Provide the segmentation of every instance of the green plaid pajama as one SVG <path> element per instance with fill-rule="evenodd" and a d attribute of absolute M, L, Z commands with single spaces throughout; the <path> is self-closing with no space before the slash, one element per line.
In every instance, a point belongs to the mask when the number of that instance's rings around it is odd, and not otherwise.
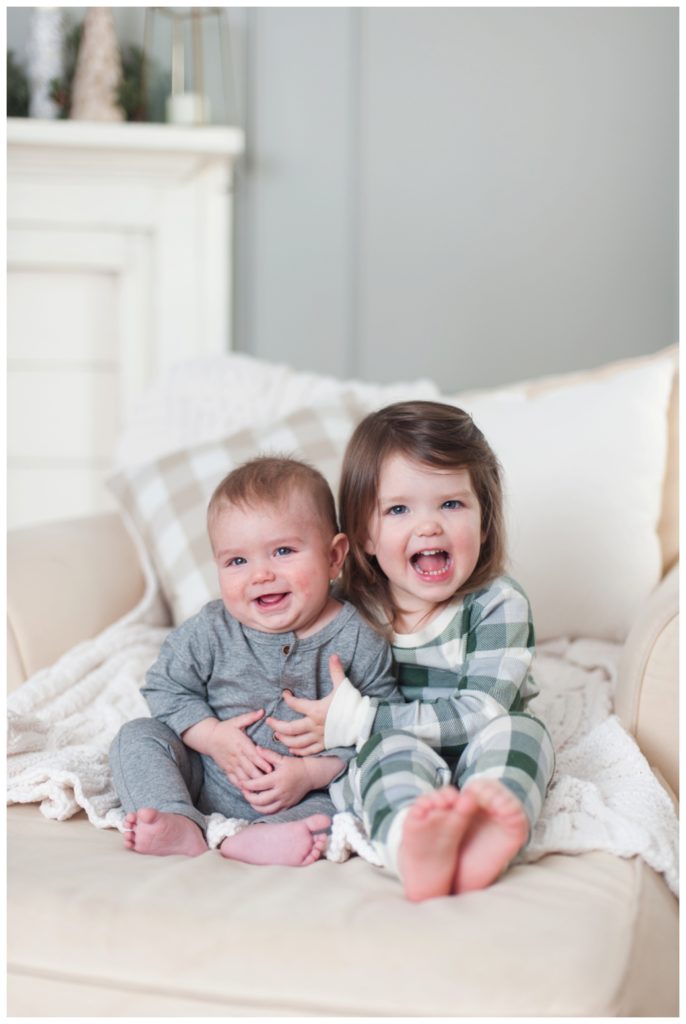
<path fill-rule="evenodd" d="M 471 780 L 478 778 L 495 778 L 513 792 L 523 805 L 531 830 L 538 819 L 554 766 L 554 752 L 547 730 L 539 720 L 527 713 L 514 713 L 493 719 L 465 748 L 454 767 L 422 741 L 405 732 L 394 730 L 373 734 L 350 763 L 348 772 L 331 786 L 330 794 L 337 809 L 351 811 L 360 818 L 370 839 L 383 845 L 395 815 L 412 804 L 419 796 L 451 783 L 462 789 Z"/>
<path fill-rule="evenodd" d="M 416 634 L 394 636 L 392 645 L 405 704 L 373 700 L 374 717 L 370 735 L 348 767 L 348 772 L 329 789 L 336 808 L 356 813 L 381 855 L 395 816 L 422 795 L 452 782 L 460 789 L 476 778 L 495 778 L 513 792 L 524 806 L 531 831 L 539 815 L 554 768 L 554 751 L 545 725 L 524 710 L 537 691 L 529 672 L 535 647 L 529 602 L 518 584 L 503 576 L 483 590 L 452 601 L 429 625 Z"/>

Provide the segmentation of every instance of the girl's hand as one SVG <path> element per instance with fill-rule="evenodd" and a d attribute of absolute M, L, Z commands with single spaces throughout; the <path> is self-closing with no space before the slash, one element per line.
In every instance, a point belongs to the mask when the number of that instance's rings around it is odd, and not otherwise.
<path fill-rule="evenodd" d="M 292 753 L 302 757 L 318 753 L 324 750 L 324 727 L 327 714 L 336 690 L 345 677 L 340 658 L 336 655 L 332 655 L 329 660 L 329 668 L 332 679 L 333 688 L 330 694 L 318 701 L 295 697 L 288 691 L 284 691 L 283 699 L 290 708 L 303 716 L 295 721 L 283 721 L 270 717 L 265 721 L 274 731 L 275 738 L 290 749 Z"/>
<path fill-rule="evenodd" d="M 269 760 L 271 771 L 267 774 L 261 774 L 259 778 L 248 779 L 241 785 L 241 792 L 254 809 L 265 814 L 272 814 L 295 805 L 313 788 L 307 762 L 267 749 L 259 748 L 261 755 Z"/>

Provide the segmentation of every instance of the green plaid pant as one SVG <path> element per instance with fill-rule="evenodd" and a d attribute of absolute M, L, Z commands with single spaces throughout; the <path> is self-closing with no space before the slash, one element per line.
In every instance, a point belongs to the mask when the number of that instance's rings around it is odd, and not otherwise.
<path fill-rule="evenodd" d="M 349 764 L 348 772 L 331 786 L 330 794 L 337 810 L 353 812 L 361 821 L 369 837 L 382 855 L 394 819 L 399 812 L 407 808 L 421 795 L 451 783 L 461 790 L 470 780 L 478 778 L 495 778 L 512 791 L 522 804 L 529 822 L 529 836 L 539 816 L 554 767 L 554 750 L 546 727 L 537 719 L 524 711 L 496 717 L 464 746 L 455 758 L 448 762 L 425 743 L 407 732 L 390 730 L 373 734 Z"/>

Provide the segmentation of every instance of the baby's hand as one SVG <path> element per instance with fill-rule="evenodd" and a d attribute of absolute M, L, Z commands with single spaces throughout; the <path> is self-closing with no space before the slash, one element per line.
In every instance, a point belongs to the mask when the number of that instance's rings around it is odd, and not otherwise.
<path fill-rule="evenodd" d="M 261 718 L 264 712 L 260 710 L 249 712 L 218 722 L 212 735 L 210 755 L 234 785 L 240 788 L 244 782 L 261 776 L 272 771 L 272 765 L 250 738 L 244 734 L 243 730 Z"/>
<path fill-rule="evenodd" d="M 299 803 L 312 788 L 312 782 L 308 768 L 307 762 L 300 760 L 266 749 L 259 748 L 262 755 L 270 761 L 271 771 L 256 778 L 246 780 L 241 787 L 243 795 L 253 808 L 265 814 L 272 814 Z"/>
<path fill-rule="evenodd" d="M 333 654 L 328 661 L 333 684 L 333 688 L 330 694 L 318 701 L 295 697 L 288 691 L 284 691 L 283 698 L 289 707 L 304 716 L 296 720 L 287 722 L 270 717 L 265 721 L 274 731 L 275 737 L 293 753 L 301 757 L 318 753 L 324 750 L 324 728 L 327 714 L 337 688 L 345 677 L 339 657 Z"/>

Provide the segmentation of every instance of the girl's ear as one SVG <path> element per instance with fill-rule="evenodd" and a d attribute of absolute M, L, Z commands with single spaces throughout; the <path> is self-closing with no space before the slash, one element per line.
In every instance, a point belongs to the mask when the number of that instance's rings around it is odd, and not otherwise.
<path fill-rule="evenodd" d="M 330 563 L 330 579 L 335 580 L 339 575 L 348 552 L 349 548 L 349 544 L 347 536 L 343 532 L 335 535 L 331 542 L 329 557 Z"/>

